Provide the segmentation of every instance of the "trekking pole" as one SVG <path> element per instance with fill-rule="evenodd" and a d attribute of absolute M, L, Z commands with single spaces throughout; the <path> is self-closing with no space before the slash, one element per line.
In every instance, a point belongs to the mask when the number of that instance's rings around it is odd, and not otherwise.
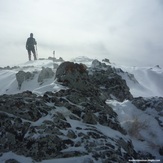
<path fill-rule="evenodd" d="M 55 51 L 53 51 L 53 69 L 55 69 L 54 61 L 55 59 Z"/>
<path fill-rule="evenodd" d="M 36 47 L 36 59 L 38 59 L 38 55 L 37 44 Z"/>

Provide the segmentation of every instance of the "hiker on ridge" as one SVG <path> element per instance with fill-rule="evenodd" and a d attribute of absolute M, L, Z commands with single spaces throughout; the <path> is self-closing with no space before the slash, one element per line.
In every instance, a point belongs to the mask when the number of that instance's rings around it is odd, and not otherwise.
<path fill-rule="evenodd" d="M 26 48 L 28 52 L 29 60 L 30 62 L 31 58 L 31 51 L 33 53 L 34 59 L 35 60 L 37 60 L 36 55 L 35 46 L 33 45 L 37 45 L 37 43 L 35 39 L 34 37 L 33 39 L 33 33 L 30 33 L 30 37 L 27 39 L 26 44 Z"/>

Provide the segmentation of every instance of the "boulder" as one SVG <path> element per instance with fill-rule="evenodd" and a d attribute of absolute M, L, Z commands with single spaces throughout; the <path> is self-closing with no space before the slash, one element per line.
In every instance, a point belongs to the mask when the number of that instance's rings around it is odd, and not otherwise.
<path fill-rule="evenodd" d="M 93 113 L 89 112 L 83 115 L 83 121 L 84 123 L 93 124 L 97 124 L 97 119 L 95 115 Z"/>
<path fill-rule="evenodd" d="M 62 82 L 64 84 L 62 85 L 69 86 L 71 88 L 82 90 L 87 90 L 90 86 L 91 85 L 88 80 L 88 76 L 87 67 L 85 65 L 81 64 L 79 64 L 71 62 L 65 62 L 61 63 L 56 72 L 56 77 L 58 81 L 58 82 Z"/>
<path fill-rule="evenodd" d="M 19 71 L 20 72 L 16 73 L 16 79 L 18 83 L 18 88 L 21 89 L 22 83 L 26 80 L 32 80 L 34 76 L 34 74 L 29 72 Z"/>
<path fill-rule="evenodd" d="M 38 80 L 39 84 L 41 81 L 42 83 L 44 79 L 48 79 L 54 77 L 54 73 L 52 69 L 47 67 L 47 68 L 42 67 L 42 69 L 40 73 L 39 72 Z"/>

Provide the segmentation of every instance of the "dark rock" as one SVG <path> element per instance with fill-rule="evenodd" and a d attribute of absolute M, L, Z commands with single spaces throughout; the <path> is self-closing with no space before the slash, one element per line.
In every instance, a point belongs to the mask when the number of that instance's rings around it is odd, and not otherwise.
<path fill-rule="evenodd" d="M 112 66 L 108 66 L 103 63 L 103 64 L 100 62 L 96 60 L 93 63 L 92 61 L 92 66 L 89 70 L 90 75 L 89 76 L 91 83 L 97 87 L 102 89 L 100 89 L 103 95 L 104 100 L 106 98 L 108 98 L 115 99 L 119 101 L 123 101 L 126 99 L 127 99 L 131 100 L 133 97 L 130 92 L 125 80 L 123 80 L 121 76 L 117 74 L 117 70 L 116 69 L 111 67 Z"/>
<path fill-rule="evenodd" d="M 159 154 L 163 156 L 163 147 L 160 147 L 159 150 Z"/>
<path fill-rule="evenodd" d="M 90 66 L 93 68 L 97 68 L 95 69 L 99 68 L 97 69 L 101 68 L 104 68 L 108 66 L 104 63 L 102 63 L 96 59 L 92 61 L 92 65 Z"/>
<path fill-rule="evenodd" d="M 4 162 L 6 163 L 20 163 L 20 162 L 14 159 L 9 159 Z"/>
<path fill-rule="evenodd" d="M 109 59 L 106 58 L 102 60 L 103 62 L 110 63 Z"/>
<path fill-rule="evenodd" d="M 97 119 L 95 115 L 93 113 L 89 112 L 83 115 L 83 121 L 84 123 L 93 124 L 97 124 L 97 120 L 95 119 Z"/>
<path fill-rule="evenodd" d="M 75 139 L 77 137 L 73 130 L 68 130 L 68 135 L 67 133 L 68 138 Z"/>
<path fill-rule="evenodd" d="M 54 57 L 48 57 L 48 60 L 53 60 L 55 62 L 63 62 L 64 61 L 62 57 L 59 57 L 58 59 Z"/>
<path fill-rule="evenodd" d="M 65 86 L 69 86 L 71 88 L 78 89 L 83 91 L 88 89 L 89 87 L 90 89 L 90 83 L 86 80 L 88 80 L 88 73 L 86 69 L 86 66 L 82 64 L 79 64 L 71 62 L 63 62 L 58 68 L 56 72 L 56 77 L 58 81 L 63 83 Z"/>
<path fill-rule="evenodd" d="M 112 138 L 99 131 L 96 127 L 96 124 L 106 126 L 118 131 L 125 137 L 123 130 L 117 120 L 117 114 L 108 106 L 102 100 L 98 99 L 99 95 L 92 94 L 73 89 L 69 89 L 65 90 L 60 90 L 58 93 L 46 92 L 43 97 L 39 97 L 28 91 L 14 95 L 6 95 L 0 96 L 0 137 L 1 135 L 0 144 L 0 152 L 2 153 L 11 151 L 19 155 L 23 155 L 27 157 L 31 157 L 33 160 L 38 161 L 55 158 L 72 157 L 91 155 L 93 159 L 88 159 L 89 162 L 94 159 L 104 162 L 114 161 L 115 162 L 127 162 L 129 158 L 137 158 L 138 154 L 134 150 L 131 142 L 124 140 L 126 139 Z M 60 106 L 46 105 L 47 101 L 54 104 L 57 102 Z M 84 126 L 74 126 L 73 121 L 75 121 L 82 124 Z M 78 151 L 80 147 L 84 148 L 84 151 Z M 81 98 L 78 101 L 75 97 Z M 121 148 L 126 152 L 122 153 Z"/>
<path fill-rule="evenodd" d="M 148 108 L 150 108 L 154 109 L 158 112 L 161 112 L 163 109 L 163 97 L 155 97 L 149 98 L 137 97 L 138 98 L 134 98 L 132 101 L 133 104 L 138 108 L 144 111 L 145 110 Z"/>

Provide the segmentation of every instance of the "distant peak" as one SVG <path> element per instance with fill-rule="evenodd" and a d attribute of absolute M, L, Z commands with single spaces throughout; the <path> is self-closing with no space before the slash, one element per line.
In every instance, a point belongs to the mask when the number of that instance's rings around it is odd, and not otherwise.
<path fill-rule="evenodd" d="M 157 65 L 153 68 L 157 68 L 161 69 L 162 68 L 158 65 Z"/>
<path fill-rule="evenodd" d="M 91 59 L 85 56 L 80 56 L 75 58 L 74 58 L 70 61 L 77 62 L 90 62 L 94 60 L 95 59 Z"/>

